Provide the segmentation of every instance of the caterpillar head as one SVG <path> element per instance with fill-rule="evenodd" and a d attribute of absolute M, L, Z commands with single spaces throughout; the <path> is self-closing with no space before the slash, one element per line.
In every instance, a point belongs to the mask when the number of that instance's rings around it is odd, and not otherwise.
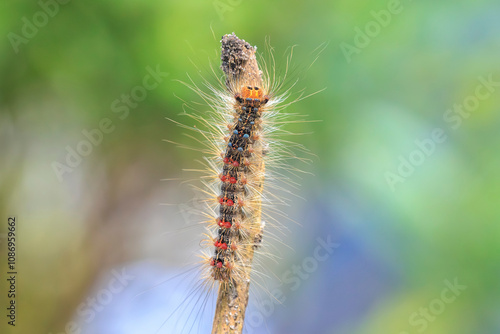
<path fill-rule="evenodd" d="M 235 94 L 235 99 L 240 103 L 261 104 L 265 104 L 269 101 L 269 97 L 268 95 L 264 95 L 264 93 L 262 89 L 256 86 L 243 86 L 240 93 Z"/>

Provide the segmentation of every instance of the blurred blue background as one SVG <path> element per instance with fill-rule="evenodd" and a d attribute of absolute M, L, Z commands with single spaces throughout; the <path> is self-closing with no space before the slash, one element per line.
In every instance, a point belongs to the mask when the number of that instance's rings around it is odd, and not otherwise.
<path fill-rule="evenodd" d="M 500 155 L 500 60 L 500 3 L 496 1 L 316 1 L 296 3 L 281 1 L 64 1 L 44 0 L 3 2 L 0 12 L 0 165 L 1 259 L 6 259 L 5 233 L 9 214 L 18 218 L 18 326 L 10 327 L 2 315 L 1 333 L 83 333 L 88 334 L 209 332 L 214 309 L 211 300 L 190 299 L 201 311 L 175 310 L 196 286 L 187 265 L 195 261 L 203 229 L 198 226 L 196 193 L 176 179 L 190 178 L 181 168 L 197 168 L 201 153 L 179 148 L 162 140 L 187 141 L 183 130 L 165 118 L 189 122 L 180 116 L 184 101 L 198 101 L 195 93 L 178 82 L 192 79 L 201 85 L 201 75 L 210 78 L 210 64 L 218 71 L 220 37 L 233 31 L 266 55 L 266 40 L 270 40 L 280 68 L 295 44 L 292 77 L 301 79 L 296 87 L 310 93 L 327 89 L 289 107 L 288 112 L 308 115 L 306 119 L 322 121 L 289 125 L 290 131 L 314 133 L 292 138 L 313 152 L 312 164 L 296 166 L 312 174 L 303 175 L 299 195 L 306 200 L 292 198 L 290 207 L 280 208 L 299 224 L 281 221 L 289 230 L 275 243 L 268 234 L 263 241 L 281 258 L 277 264 L 262 257 L 262 273 L 274 273 L 259 280 L 266 288 L 255 288 L 247 315 L 248 333 L 424 334 L 500 334 Z M 8 304 L 6 280 L 2 278 L 0 300 L 2 309 Z M 280 295 L 281 304 L 270 297 L 266 289 Z M 1 260 L 2 275 L 6 275 L 6 260 Z M 326 44 L 313 66 L 308 67 Z"/>

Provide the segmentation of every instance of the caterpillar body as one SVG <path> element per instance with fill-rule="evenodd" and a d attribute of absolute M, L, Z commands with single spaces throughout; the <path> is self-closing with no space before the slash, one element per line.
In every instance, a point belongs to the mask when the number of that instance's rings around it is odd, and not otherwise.
<path fill-rule="evenodd" d="M 207 195 L 205 212 L 207 232 L 201 244 L 205 248 L 201 256 L 201 283 L 193 289 L 214 291 L 218 286 L 218 294 L 213 325 L 212 334 L 228 333 L 238 334 L 243 332 L 245 312 L 248 303 L 251 274 L 255 274 L 254 252 L 258 252 L 264 233 L 264 224 L 261 210 L 263 203 L 271 205 L 275 201 L 285 203 L 282 198 L 270 191 L 274 186 L 280 191 L 285 190 L 272 178 L 287 182 L 286 173 L 275 172 L 281 168 L 293 172 L 298 171 L 282 162 L 288 159 L 306 160 L 297 156 L 296 151 L 304 149 L 301 145 L 287 141 L 276 141 L 274 135 L 285 132 L 281 127 L 290 115 L 282 112 L 285 107 L 306 97 L 301 94 L 291 102 L 284 103 L 294 82 L 287 89 L 283 89 L 288 63 L 284 77 L 276 77 L 274 66 L 270 72 L 266 66 L 262 72 L 259 68 L 254 48 L 233 34 L 222 36 L 221 67 L 225 74 L 225 81 L 218 78 L 219 88 L 205 81 L 206 90 L 198 87 L 195 83 L 185 84 L 199 95 L 211 109 L 203 113 L 184 113 L 202 126 L 189 126 L 176 122 L 180 126 L 200 134 L 207 154 L 204 158 L 205 174 L 201 179 L 204 186 L 198 190 Z M 266 166 L 272 166 L 276 176 L 272 174 Z M 274 221 L 273 217 L 267 216 L 269 220 Z M 208 302 L 204 298 L 203 307 Z M 188 298 L 194 298 L 191 293 Z"/>
<path fill-rule="evenodd" d="M 256 234 L 261 226 L 260 222 L 251 221 L 256 215 L 253 211 L 257 206 L 254 202 L 259 201 L 263 181 L 262 144 L 261 135 L 262 137 L 261 115 L 270 97 L 264 94 L 258 86 L 247 86 L 241 88 L 241 93 L 235 93 L 234 118 L 234 124 L 227 126 L 230 134 L 227 138 L 227 146 L 222 158 L 223 166 L 220 176 L 221 184 L 220 193 L 218 200 L 220 205 L 219 216 L 215 221 L 219 227 L 214 243 L 215 247 L 215 255 L 210 261 L 213 279 L 226 283 L 234 284 L 232 274 L 233 269 L 237 270 L 234 264 L 242 263 L 241 259 L 246 257 L 238 252 L 241 243 L 254 243 Z M 245 206 L 245 203 L 252 203 L 252 205 Z"/>

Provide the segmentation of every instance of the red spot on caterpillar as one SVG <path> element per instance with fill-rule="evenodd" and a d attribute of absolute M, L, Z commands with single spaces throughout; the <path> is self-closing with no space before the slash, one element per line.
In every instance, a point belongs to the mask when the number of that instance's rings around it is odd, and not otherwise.
<path fill-rule="evenodd" d="M 219 241 L 215 241 L 214 244 L 215 247 L 220 248 L 226 250 L 227 250 L 228 247 L 226 243 L 223 243 Z"/>
<path fill-rule="evenodd" d="M 234 167 L 239 167 L 239 162 L 237 161 L 233 161 L 232 164 Z"/>
<path fill-rule="evenodd" d="M 231 246 L 231 248 L 233 251 L 237 249 L 237 247 L 236 243 L 232 243 Z"/>
<path fill-rule="evenodd" d="M 231 223 L 229 222 L 223 221 L 219 219 L 217 221 L 218 226 L 222 227 L 229 228 L 231 227 Z"/>
<path fill-rule="evenodd" d="M 211 266 L 214 266 L 215 264 L 215 262 L 213 258 L 211 258 L 210 263 Z"/>
<path fill-rule="evenodd" d="M 230 176 L 229 181 L 231 184 L 235 184 L 237 181 L 235 177 L 231 177 Z"/>
<path fill-rule="evenodd" d="M 233 268 L 232 264 L 230 262 L 226 262 L 226 266 L 228 270 L 229 268 L 229 270 Z"/>
<path fill-rule="evenodd" d="M 244 207 L 244 201 L 242 199 L 238 199 L 238 205 L 242 207 L 243 205 Z"/>
<path fill-rule="evenodd" d="M 217 262 L 217 268 L 220 268 L 218 269 L 222 268 L 222 262 Z"/>
<path fill-rule="evenodd" d="M 229 164 L 230 162 L 229 163 L 229 158 L 227 157 L 225 157 L 224 156 L 223 161 L 225 164 Z"/>
<path fill-rule="evenodd" d="M 220 176 L 221 181 L 224 182 L 225 182 L 227 178 L 226 175 L 221 175 L 223 176 Z"/>
<path fill-rule="evenodd" d="M 222 205 L 232 206 L 234 205 L 234 201 L 230 199 L 229 199 L 226 197 L 220 197 L 219 195 L 218 200 L 218 202 Z"/>

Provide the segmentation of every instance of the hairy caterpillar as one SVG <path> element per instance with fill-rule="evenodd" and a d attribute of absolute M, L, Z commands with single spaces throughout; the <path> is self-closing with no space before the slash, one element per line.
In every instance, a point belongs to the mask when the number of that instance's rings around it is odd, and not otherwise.
<path fill-rule="evenodd" d="M 199 126 L 189 126 L 175 122 L 181 126 L 198 133 L 203 138 L 205 175 L 201 179 L 204 186 L 198 190 L 206 195 L 206 222 L 207 232 L 201 244 L 205 248 L 200 263 L 202 280 L 193 290 L 208 290 L 208 295 L 217 290 L 218 296 L 212 333 L 242 333 L 251 275 L 255 275 L 253 256 L 257 252 L 264 234 L 261 208 L 263 204 L 269 206 L 276 202 L 285 203 L 272 189 L 284 190 L 276 181 L 287 181 L 286 173 L 279 170 L 286 170 L 293 173 L 297 170 L 285 163 L 287 159 L 300 159 L 295 150 L 303 150 L 302 146 L 292 142 L 275 140 L 275 135 L 285 132 L 281 127 L 287 123 L 290 115 L 282 112 L 285 107 L 306 97 L 301 94 L 291 102 L 284 103 L 294 82 L 287 89 L 283 89 L 285 78 L 276 76 L 275 69 L 259 69 L 255 55 L 256 49 L 233 34 L 222 37 L 222 68 L 225 74 L 225 80 L 218 79 L 219 88 L 205 81 L 208 92 L 200 88 L 193 82 L 186 85 L 195 91 L 211 109 L 204 114 L 184 113 L 197 122 Z M 201 308 L 206 306 L 207 300 L 203 299 Z M 266 215 L 266 220 L 274 219 Z M 183 326 L 182 330 L 186 329 L 191 327 Z M 191 301 L 195 298 L 190 294 Z"/>

